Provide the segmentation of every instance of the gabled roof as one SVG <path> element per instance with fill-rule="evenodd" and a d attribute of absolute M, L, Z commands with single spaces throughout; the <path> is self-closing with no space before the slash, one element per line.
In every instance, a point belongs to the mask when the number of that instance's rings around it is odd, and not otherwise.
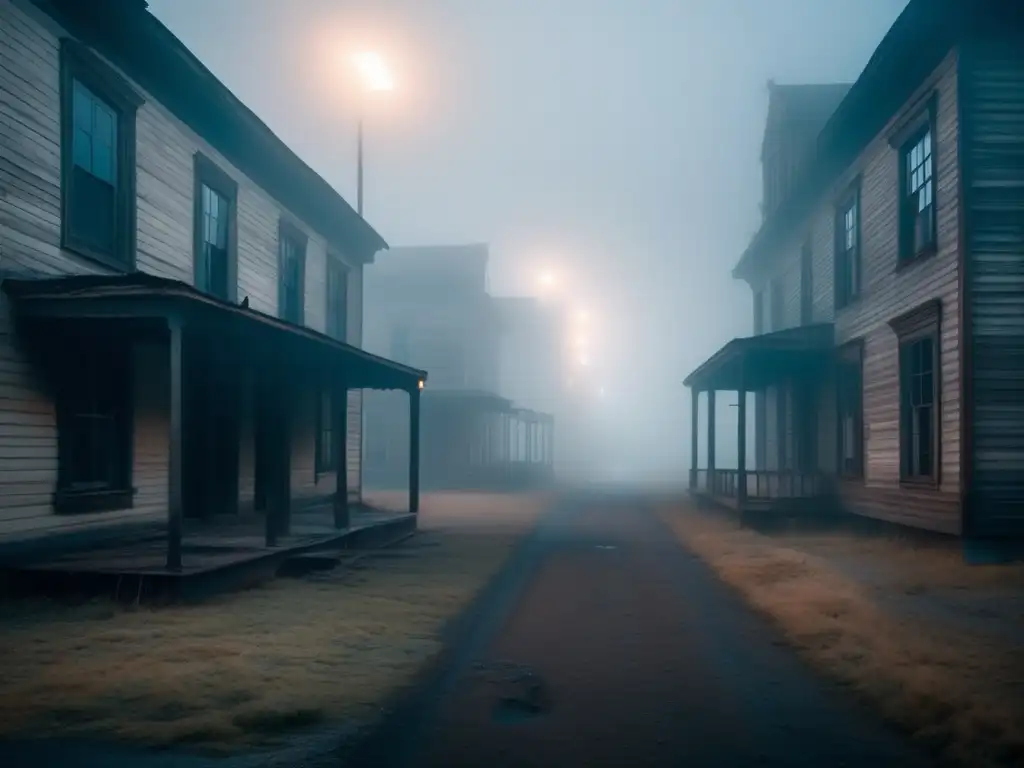
<path fill-rule="evenodd" d="M 148 12 L 145 0 L 31 0 L 83 43 L 99 51 L 283 206 L 349 256 L 362 261 L 371 261 L 375 252 L 387 248 L 387 243 L 323 178 L 304 162 L 219 80 L 167 27 Z"/>
<path fill-rule="evenodd" d="M 792 193 L 764 222 L 732 272 L 733 277 L 741 279 L 748 275 L 750 266 L 783 241 L 808 216 L 835 178 L 849 166 L 942 60 L 959 38 L 974 22 L 987 15 L 1006 12 L 1009 5 L 1002 0 L 911 0 L 873 54 L 866 67 L 827 121 L 817 136 L 813 162 L 803 165 Z"/>
<path fill-rule="evenodd" d="M 787 133 L 792 132 L 807 136 L 812 142 L 851 88 L 850 83 L 800 84 L 780 84 L 770 81 L 768 114 L 760 159 L 764 160 L 767 140 L 773 132 Z"/>

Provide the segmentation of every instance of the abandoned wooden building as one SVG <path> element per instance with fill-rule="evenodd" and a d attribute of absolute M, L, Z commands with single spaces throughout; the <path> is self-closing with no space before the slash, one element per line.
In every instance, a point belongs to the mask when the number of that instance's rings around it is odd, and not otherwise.
<path fill-rule="evenodd" d="M 430 372 L 431 384 L 422 395 L 422 482 L 425 487 L 441 489 L 474 489 L 524 487 L 548 482 L 552 479 L 554 419 L 549 414 L 516 406 L 511 399 L 500 394 L 504 385 L 501 367 L 505 329 L 494 298 L 487 291 L 488 247 L 484 244 L 394 248 L 366 271 L 366 348 Z M 398 488 L 405 482 L 408 448 L 408 409 L 389 392 L 367 393 L 364 483 L 381 488 Z M 530 370 L 537 349 L 527 349 L 516 365 Z"/>
<path fill-rule="evenodd" d="M 102 537 L 167 525 L 166 568 L 189 567 L 188 540 L 201 523 L 224 518 L 254 522 L 255 549 L 338 535 L 353 526 L 349 507 L 361 501 L 361 390 L 372 388 L 403 390 L 412 405 L 414 434 L 424 372 L 361 350 L 362 272 L 386 242 L 224 86 L 137 0 L 83 3 L 72 0 L 0 0 L 0 269 L 0 543 L 40 541 L 46 548 L 95 547 Z M 418 464 L 415 447 L 410 457 L 411 514 L 418 509 Z"/>
<path fill-rule="evenodd" d="M 1024 535 L 1024 163 L 1024 10 L 1017 4 L 994 1 L 911 0 L 852 86 L 771 86 L 762 157 L 764 221 L 732 274 L 750 285 L 753 293 L 754 336 L 733 340 L 685 379 L 692 395 L 691 485 L 695 492 L 754 514 L 796 506 L 814 514 L 839 510 L 954 535 L 995 538 Z M 738 392 L 737 465 L 726 468 L 716 465 L 716 392 Z M 748 393 L 753 406 L 753 467 L 747 460 Z M 697 432 L 700 393 L 704 396 L 703 437 Z M 705 467 L 696 462 L 701 439 L 707 439 Z"/>

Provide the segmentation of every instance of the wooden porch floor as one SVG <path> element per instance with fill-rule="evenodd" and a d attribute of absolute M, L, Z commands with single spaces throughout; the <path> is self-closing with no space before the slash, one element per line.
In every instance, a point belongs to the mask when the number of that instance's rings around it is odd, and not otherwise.
<path fill-rule="evenodd" d="M 293 512 L 290 535 L 279 537 L 277 547 L 265 547 L 262 515 L 187 522 L 182 543 L 182 569 L 173 571 L 166 568 L 166 536 L 157 531 L 132 541 L 104 547 L 97 547 L 17 566 L 7 573 L 10 584 L 18 591 L 59 596 L 74 593 L 100 594 L 113 592 L 115 598 L 140 601 L 205 596 L 214 592 L 247 587 L 273 577 L 283 563 L 292 558 L 315 550 L 338 550 L 381 545 L 416 530 L 416 516 L 409 513 L 375 509 L 355 504 L 350 511 L 351 526 L 340 531 L 334 527 L 332 509 L 328 504 Z"/>

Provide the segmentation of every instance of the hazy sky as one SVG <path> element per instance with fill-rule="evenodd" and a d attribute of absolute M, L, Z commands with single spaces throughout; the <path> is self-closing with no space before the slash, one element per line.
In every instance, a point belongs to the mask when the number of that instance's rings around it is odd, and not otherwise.
<path fill-rule="evenodd" d="M 350 200 L 354 201 L 357 100 L 346 69 L 346 53 L 357 47 L 376 48 L 393 63 L 399 87 L 389 98 L 366 105 L 366 217 L 392 245 L 481 241 L 491 244 L 493 293 L 519 292 L 539 265 L 551 264 L 567 278 L 568 288 L 604 320 L 605 348 L 596 350 L 618 409 L 606 423 L 632 422 L 620 450 L 647 466 L 679 467 L 689 449 L 689 397 L 679 381 L 731 336 L 750 334 L 750 292 L 728 274 L 759 223 L 760 181 L 759 151 L 767 100 L 766 82 L 853 81 L 906 0 L 682 0 L 149 0 L 152 11 L 291 147 Z"/>

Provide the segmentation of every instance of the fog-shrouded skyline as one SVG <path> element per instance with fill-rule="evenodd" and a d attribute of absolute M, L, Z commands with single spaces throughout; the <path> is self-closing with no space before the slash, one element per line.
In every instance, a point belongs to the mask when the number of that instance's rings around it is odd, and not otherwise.
<path fill-rule="evenodd" d="M 731 337 L 751 333 L 750 289 L 732 280 L 729 272 L 760 222 L 760 145 L 767 104 L 767 83 L 853 81 L 907 0 L 863 0 L 855 9 L 819 0 L 566 0 L 558 4 L 529 0 L 150 0 L 151 11 L 298 154 L 355 205 L 357 116 L 365 117 L 365 216 L 391 245 L 485 242 L 490 245 L 492 293 L 524 293 L 539 268 L 558 269 L 563 291 L 601 317 L 602 338 L 594 353 L 609 393 L 605 426 L 609 457 L 644 475 L 685 472 L 689 447 L 689 395 L 680 383 L 685 374 Z M 352 86 L 347 57 L 358 48 L 378 50 L 393 68 L 396 90 L 361 104 Z"/>

